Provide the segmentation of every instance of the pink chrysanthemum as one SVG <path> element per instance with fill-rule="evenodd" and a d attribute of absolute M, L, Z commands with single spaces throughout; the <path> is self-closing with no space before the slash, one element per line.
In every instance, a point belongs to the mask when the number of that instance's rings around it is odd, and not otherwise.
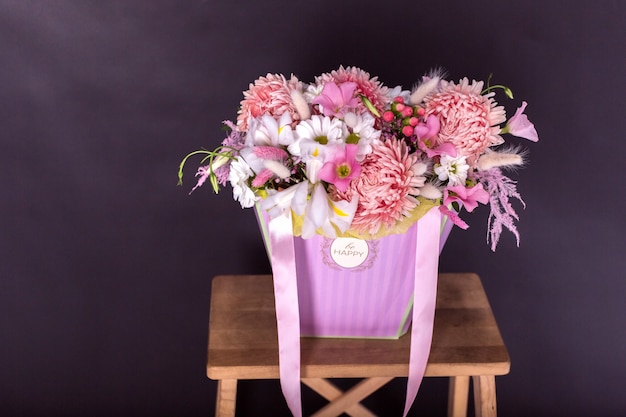
<path fill-rule="evenodd" d="M 460 81 L 458 85 L 453 82 L 441 81 L 441 87 L 437 92 L 428 96 L 424 99 L 426 107 L 426 115 L 436 115 L 440 121 L 440 129 L 436 139 L 437 145 L 448 142 L 452 143 L 457 149 L 459 156 L 466 156 L 469 165 L 474 166 L 479 156 L 489 147 L 503 143 L 503 138 L 498 134 L 502 131 L 499 125 L 506 120 L 504 107 L 498 106 L 493 97 L 493 93 L 482 95 L 483 82 L 469 81 L 466 77 Z"/>
<path fill-rule="evenodd" d="M 340 192 L 334 187 L 330 186 L 331 196 L 337 200 L 350 200 L 357 194 L 359 199 L 357 209 L 351 226 L 361 233 L 368 232 L 373 235 L 377 233 L 381 227 L 391 228 L 405 216 L 409 216 L 411 211 L 419 204 L 415 197 L 419 194 L 419 187 L 424 184 L 424 178 L 415 174 L 414 165 L 419 162 L 417 155 L 409 153 L 409 149 L 405 142 L 394 138 L 373 146 L 373 150 L 364 160 L 361 164 L 361 175 L 352 181 L 346 192 Z"/>
<path fill-rule="evenodd" d="M 333 82 L 337 84 L 345 82 L 352 82 L 356 83 L 355 96 L 362 95 L 366 97 L 381 114 L 384 112 L 384 108 L 390 102 L 387 96 L 388 88 L 384 86 L 379 82 L 377 77 L 370 77 L 370 74 L 357 67 L 345 67 L 341 66 L 339 69 L 316 77 L 315 82 L 318 86 L 323 85 L 328 82 Z M 360 113 L 364 113 L 367 109 L 363 103 L 359 100 L 358 109 Z"/>
<path fill-rule="evenodd" d="M 291 91 L 295 90 L 302 91 L 302 83 L 293 74 L 288 81 L 283 75 L 277 74 L 268 74 L 264 77 L 261 77 L 248 87 L 250 89 L 244 92 L 244 98 L 241 102 L 241 107 L 238 113 L 237 122 L 237 126 L 239 130 L 244 132 L 248 130 L 250 120 L 261 116 L 267 113 L 276 118 L 285 113 L 289 113 L 291 117 L 293 128 L 301 118 L 298 112 L 291 96 Z"/>

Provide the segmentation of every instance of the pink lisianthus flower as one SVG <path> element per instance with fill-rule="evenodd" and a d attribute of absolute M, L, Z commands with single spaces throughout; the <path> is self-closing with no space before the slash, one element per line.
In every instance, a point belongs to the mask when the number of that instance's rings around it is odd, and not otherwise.
<path fill-rule="evenodd" d="M 454 202 L 461 202 L 468 212 L 472 212 L 478 205 L 478 203 L 486 204 L 489 200 L 489 194 L 484 189 L 481 183 L 469 188 L 462 185 L 447 187 L 444 191 L 444 199 L 443 201 L 444 205 L 448 205 Z"/>
<path fill-rule="evenodd" d="M 489 193 L 483 189 L 483 185 L 479 183 L 473 187 L 468 188 L 462 185 L 447 187 L 444 191 L 443 205 L 439 207 L 440 212 L 445 215 L 457 226 L 464 230 L 469 229 L 469 225 L 459 217 L 457 212 L 447 207 L 454 202 L 460 202 L 468 212 L 472 212 L 477 207 L 479 202 L 485 205 L 489 200 Z"/>
<path fill-rule="evenodd" d="M 414 133 L 421 141 L 426 142 L 433 138 L 435 138 L 438 133 L 440 129 L 440 123 L 438 118 L 433 115 L 429 115 L 424 122 L 420 121 L 414 128 Z"/>
<path fill-rule="evenodd" d="M 455 147 L 452 143 L 448 142 L 437 144 L 436 139 L 440 129 L 440 123 L 438 118 L 433 115 L 427 116 L 425 121 L 419 121 L 413 131 L 414 134 L 417 138 L 417 147 L 426 154 L 428 158 L 433 158 L 434 156 L 447 155 L 452 157 L 456 157 L 457 152 Z"/>
<path fill-rule="evenodd" d="M 324 85 L 321 94 L 313 99 L 312 104 L 317 104 L 321 105 L 323 114 L 326 116 L 332 116 L 343 117 L 348 111 L 357 107 L 358 101 L 354 96 L 354 92 L 357 86 L 356 83 L 350 82 L 345 82 L 338 84 L 333 82 L 329 82 Z"/>
<path fill-rule="evenodd" d="M 378 77 L 371 77 L 369 73 L 357 67 L 345 67 L 341 66 L 339 69 L 335 70 L 330 73 L 326 73 L 316 77 L 315 85 L 324 85 L 329 82 L 333 82 L 339 84 L 346 82 L 353 82 L 357 85 L 354 96 L 364 96 L 381 115 L 386 106 L 391 100 L 388 96 L 388 88 L 378 81 Z M 357 113 L 361 114 L 371 112 L 362 101 L 358 99 Z"/>
<path fill-rule="evenodd" d="M 535 142 L 539 141 L 538 134 L 533 123 L 529 121 L 528 117 L 523 113 L 527 105 L 527 102 L 523 101 L 521 106 L 517 110 L 515 114 L 510 118 L 507 124 L 502 131 L 502 133 L 507 133 Z"/>
<path fill-rule="evenodd" d="M 337 146 L 331 160 L 325 163 L 320 169 L 318 173 L 318 178 L 329 183 L 334 185 L 340 192 L 345 192 L 353 178 L 358 178 L 361 172 L 361 166 L 356 160 L 356 156 L 358 152 L 358 146 L 354 144 L 346 144 L 346 146 Z"/>

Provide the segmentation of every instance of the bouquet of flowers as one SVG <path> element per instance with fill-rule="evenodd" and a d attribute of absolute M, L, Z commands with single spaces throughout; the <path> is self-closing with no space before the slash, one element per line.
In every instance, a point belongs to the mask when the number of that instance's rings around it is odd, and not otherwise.
<path fill-rule="evenodd" d="M 209 180 L 216 192 L 229 182 L 235 199 L 245 208 L 256 206 L 272 266 L 278 335 L 280 378 L 284 396 L 293 415 L 301 416 L 300 387 L 300 335 L 343 337 L 400 337 L 412 322 L 405 416 L 417 392 L 429 355 L 434 320 L 439 252 L 449 229 L 442 227 L 442 219 L 465 229 L 469 226 L 459 215 L 461 209 L 471 212 L 480 204 L 490 204 L 487 239 L 494 251 L 504 226 L 520 240 L 514 222 L 518 218 L 509 201 L 514 198 L 524 204 L 513 181 L 502 173 L 505 168 L 523 166 L 525 153 L 521 148 L 504 144 L 503 135 L 510 134 L 537 142 L 537 131 L 524 113 L 525 101 L 508 121 L 503 108 L 493 98 L 498 90 L 513 98 L 509 88 L 464 78 L 457 83 L 446 80 L 440 70 L 424 75 L 412 89 L 390 88 L 357 67 L 341 67 L 306 84 L 293 75 L 269 74 L 251 83 L 241 103 L 236 122 L 224 121 L 230 132 L 216 150 L 199 150 L 186 155 L 179 168 L 179 184 L 187 158 L 202 154 L 195 190 Z"/>
<path fill-rule="evenodd" d="M 236 122 L 224 121 L 230 132 L 216 150 L 198 150 L 187 155 L 180 164 L 178 183 L 182 183 L 184 165 L 191 156 L 202 155 L 196 188 L 209 180 L 215 191 L 228 183 L 232 186 L 234 198 L 245 208 L 257 204 L 273 218 L 289 209 L 294 217 L 294 232 L 306 239 L 318 233 L 330 237 L 351 235 L 364 239 L 375 239 L 390 233 L 401 233 L 417 220 L 424 209 L 436 206 L 457 226 L 465 229 L 469 226 L 459 215 L 461 208 L 471 213 L 479 203 L 490 205 L 487 239 L 494 251 L 504 226 L 520 239 L 514 223 L 518 216 L 509 201 L 512 197 L 524 204 L 513 181 L 502 173 L 504 169 L 523 165 L 525 153 L 521 148 L 505 144 L 503 135 L 509 134 L 533 141 L 538 141 L 537 131 L 524 113 L 527 103 L 523 102 L 508 121 L 503 107 L 493 98 L 499 90 L 511 99 L 513 95 L 507 87 L 463 78 L 457 83 L 445 79 L 442 71 L 436 70 L 424 76 L 408 91 L 400 87 L 390 88 L 360 68 L 343 67 L 317 77 L 308 85 L 293 75 L 269 74 L 254 81 L 244 93 Z"/>

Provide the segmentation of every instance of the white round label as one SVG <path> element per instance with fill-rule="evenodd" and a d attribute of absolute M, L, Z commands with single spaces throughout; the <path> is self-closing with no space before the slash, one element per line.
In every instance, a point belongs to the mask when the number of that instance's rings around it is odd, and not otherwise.
<path fill-rule="evenodd" d="M 338 265 L 345 268 L 353 268 L 363 264 L 367 258 L 369 253 L 369 247 L 366 241 L 364 240 L 353 238 L 337 238 L 332 243 L 330 247 L 330 255 L 334 262 Z"/>

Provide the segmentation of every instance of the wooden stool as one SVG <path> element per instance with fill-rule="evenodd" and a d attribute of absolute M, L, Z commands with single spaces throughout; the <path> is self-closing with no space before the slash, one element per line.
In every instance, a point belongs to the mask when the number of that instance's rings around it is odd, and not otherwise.
<path fill-rule="evenodd" d="M 510 367 L 510 360 L 479 277 L 472 273 L 441 273 L 439 277 L 436 312 L 432 345 L 425 376 L 450 376 L 448 407 L 448 417 L 466 417 L 470 375 L 473 382 L 475 410 L 476 417 L 496 416 L 495 376 L 508 374 Z M 279 379 L 278 348 L 272 277 L 268 275 L 216 276 L 212 281 L 207 369 L 207 377 L 218 381 L 216 417 L 231 417 L 235 415 L 237 379 Z M 375 416 L 359 402 L 395 377 L 406 377 L 408 373 L 410 333 L 396 340 L 315 338 L 301 338 L 301 381 L 330 401 L 328 405 L 317 412 L 315 416 L 336 416 L 345 413 L 352 416 Z M 345 393 L 326 380 L 328 378 L 366 378 Z"/>

